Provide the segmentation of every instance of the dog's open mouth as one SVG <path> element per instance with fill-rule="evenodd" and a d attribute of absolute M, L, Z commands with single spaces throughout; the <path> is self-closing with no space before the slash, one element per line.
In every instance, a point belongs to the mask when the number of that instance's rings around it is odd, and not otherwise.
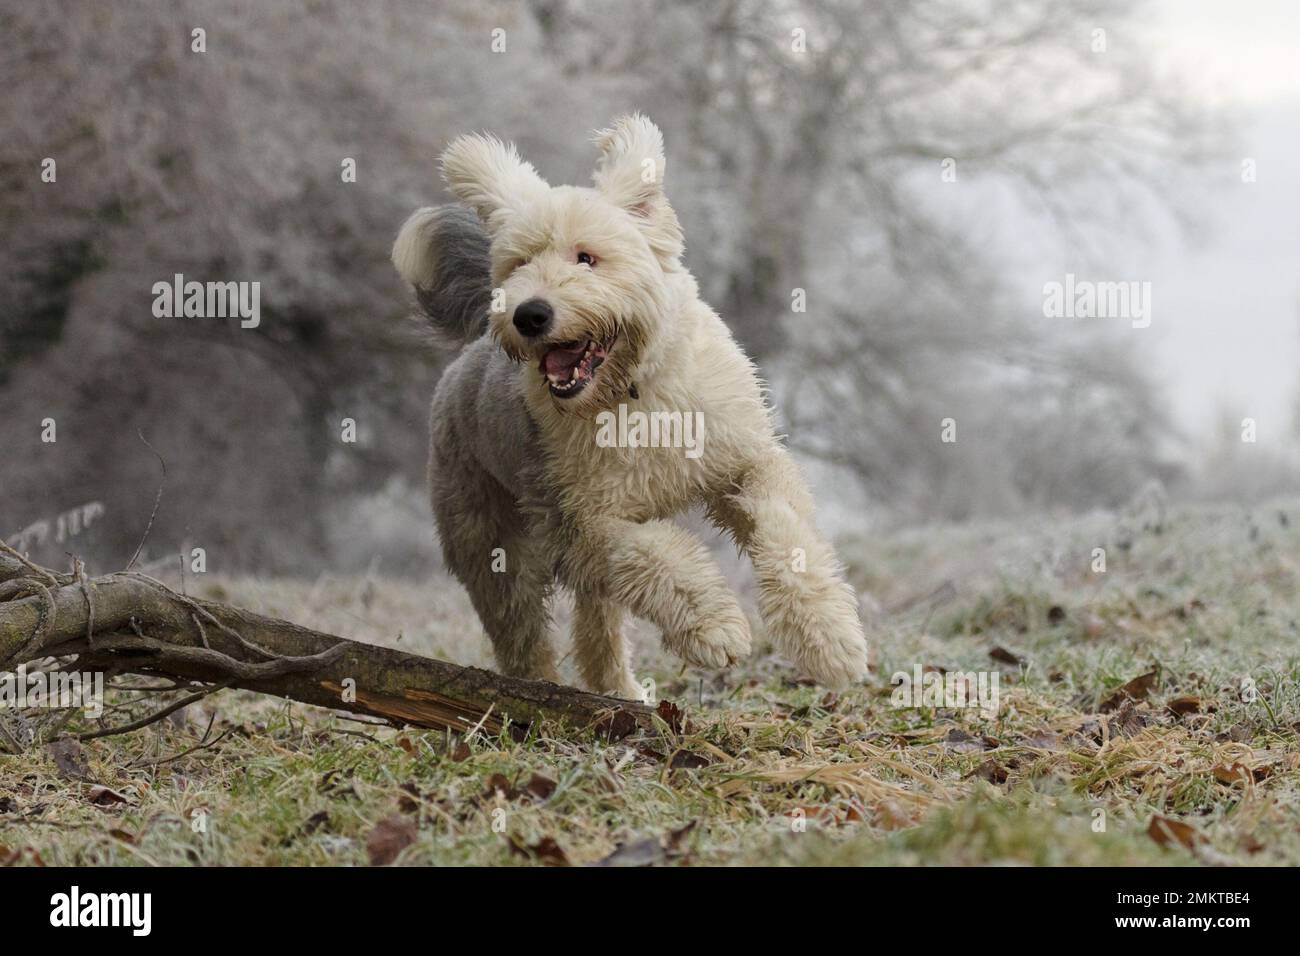
<path fill-rule="evenodd" d="M 600 343 L 590 339 L 553 345 L 541 358 L 539 369 L 546 379 L 552 395 L 561 398 L 571 397 L 582 391 L 593 379 L 597 370 L 607 357 L 614 341 Z"/>

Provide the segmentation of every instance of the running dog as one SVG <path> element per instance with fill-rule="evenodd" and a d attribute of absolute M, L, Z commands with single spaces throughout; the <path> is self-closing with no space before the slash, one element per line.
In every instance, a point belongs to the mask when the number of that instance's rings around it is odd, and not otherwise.
<path fill-rule="evenodd" d="M 717 314 L 700 299 L 695 279 L 682 263 L 683 233 L 663 190 L 665 159 L 661 131 L 644 116 L 631 115 L 595 135 L 599 157 L 592 187 L 549 186 L 512 146 L 488 135 L 464 135 L 451 143 L 440 158 L 444 179 L 461 204 L 416 210 L 399 231 L 391 257 L 436 332 L 465 346 L 438 383 L 432 403 L 430 473 L 433 509 L 446 564 L 467 589 L 504 674 L 557 681 L 547 602 L 557 582 L 574 593 L 573 656 L 589 690 L 640 699 L 622 635 L 622 618 L 628 611 L 659 627 L 665 646 L 691 665 L 720 669 L 748 655 L 751 642 L 748 620 L 704 543 L 669 519 L 696 504 L 749 555 L 756 572 L 760 618 L 788 657 L 819 683 L 837 688 L 866 676 L 868 652 L 854 597 L 833 550 L 814 527 L 811 495 L 795 464 L 778 440 L 757 372 Z M 699 421 L 693 454 L 636 433 L 619 442 L 596 440 L 618 415 L 624 421 Z"/>

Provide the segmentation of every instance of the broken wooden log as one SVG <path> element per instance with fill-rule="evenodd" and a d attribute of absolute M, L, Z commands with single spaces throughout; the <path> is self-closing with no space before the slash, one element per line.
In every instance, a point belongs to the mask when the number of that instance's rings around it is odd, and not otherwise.
<path fill-rule="evenodd" d="M 520 735 L 541 721 L 564 722 L 577 730 L 594 729 L 615 737 L 655 727 L 656 708 L 542 681 L 515 678 L 327 634 L 228 605 L 182 595 L 151 577 L 127 571 L 94 578 L 42 569 L 0 543 L 0 670 L 47 658 L 76 655 L 78 669 L 166 676 L 179 681 L 221 684 L 380 719 L 392 725 Z"/>

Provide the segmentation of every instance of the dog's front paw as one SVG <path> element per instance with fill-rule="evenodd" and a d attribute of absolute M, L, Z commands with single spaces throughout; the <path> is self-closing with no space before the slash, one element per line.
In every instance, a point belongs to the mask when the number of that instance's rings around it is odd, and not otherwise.
<path fill-rule="evenodd" d="M 782 595 L 768 601 L 767 616 L 769 627 L 790 658 L 797 663 L 808 676 L 823 686 L 838 689 L 862 680 L 868 674 L 868 651 L 865 635 L 849 588 L 842 586 L 814 594 Z"/>
<path fill-rule="evenodd" d="M 804 643 L 802 652 L 794 655 L 811 678 L 827 688 L 840 689 L 864 679 L 868 672 L 868 652 L 865 638 L 859 625 L 856 629 L 829 633 L 820 640 Z"/>
<path fill-rule="evenodd" d="M 693 627 L 671 634 L 665 634 L 664 639 L 665 646 L 688 663 L 699 667 L 717 669 L 729 666 L 749 655 L 751 640 L 748 622 L 737 605 L 727 613 L 703 616 Z"/>

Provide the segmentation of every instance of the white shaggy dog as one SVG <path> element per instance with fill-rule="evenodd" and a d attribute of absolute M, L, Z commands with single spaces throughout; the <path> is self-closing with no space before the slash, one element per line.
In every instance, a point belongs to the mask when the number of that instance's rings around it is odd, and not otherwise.
<path fill-rule="evenodd" d="M 660 627 L 666 647 L 695 666 L 722 667 L 748 655 L 751 639 L 746 616 L 702 542 L 668 519 L 696 503 L 749 554 L 756 572 L 761 618 L 789 657 L 823 685 L 840 686 L 865 676 L 868 654 L 853 595 L 832 550 L 813 528 L 811 497 L 794 463 L 776 439 L 757 373 L 720 318 L 699 298 L 696 281 L 681 263 L 684 239 L 662 187 L 665 163 L 661 133 L 647 118 L 634 114 L 595 136 L 600 155 L 592 188 L 549 186 L 513 147 L 487 135 L 462 135 L 442 154 L 442 171 L 451 190 L 474 211 L 454 206 L 420 209 L 402 226 L 392 258 L 439 332 L 475 339 L 441 377 L 432 403 L 431 499 L 447 564 L 467 589 L 506 674 L 556 680 L 546 601 L 556 580 L 575 593 L 574 641 L 577 666 L 589 689 L 634 698 L 642 695 L 627 662 L 620 621 L 628 611 Z M 677 447 L 645 447 L 645 440 L 597 441 L 621 406 L 623 416 L 703 423 L 692 455 Z"/>

